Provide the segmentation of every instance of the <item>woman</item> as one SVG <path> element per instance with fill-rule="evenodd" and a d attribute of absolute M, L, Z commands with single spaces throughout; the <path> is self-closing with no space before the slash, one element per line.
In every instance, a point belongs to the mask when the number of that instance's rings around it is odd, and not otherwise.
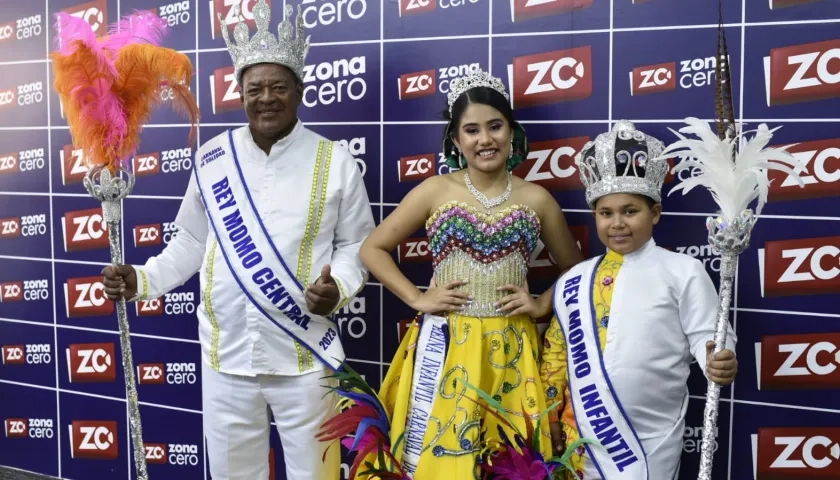
<path fill-rule="evenodd" d="M 500 79 L 480 71 L 452 82 L 443 151 L 450 153 L 446 163 L 460 171 L 429 178 L 409 192 L 396 209 L 364 242 L 360 254 L 363 262 L 383 285 L 424 317 L 412 325 L 398 349 L 379 393 L 390 420 L 392 454 L 414 480 L 441 478 L 478 478 L 477 460 L 482 440 L 499 436 L 495 417 L 486 414 L 474 401 L 477 393 L 465 386 L 465 382 L 483 390 L 501 404 L 522 432 L 526 431 L 523 409 L 532 419 L 546 408 L 538 367 L 540 337 L 533 319 L 547 315 L 551 308 L 551 288 L 536 300 L 527 291 L 526 278 L 530 256 L 540 237 L 564 271 L 583 259 L 556 200 L 543 188 L 514 176 L 509 172 L 529 154 L 523 127 L 514 121 L 507 93 Z M 434 280 L 424 293 L 400 272 L 390 253 L 425 223 L 433 256 Z M 543 455 L 551 455 L 550 435 L 547 422 L 543 422 Z"/>

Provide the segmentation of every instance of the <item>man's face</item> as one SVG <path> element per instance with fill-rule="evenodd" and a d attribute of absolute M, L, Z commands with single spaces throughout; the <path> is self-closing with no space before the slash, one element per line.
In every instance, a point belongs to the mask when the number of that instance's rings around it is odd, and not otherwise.
<path fill-rule="evenodd" d="M 250 125 L 257 134 L 269 138 L 277 136 L 287 131 L 297 117 L 297 108 L 301 102 L 303 85 L 297 82 L 295 76 L 291 70 L 283 66 L 275 64 L 257 64 L 247 69 L 242 76 L 242 87 L 240 91 L 240 97 Z"/>

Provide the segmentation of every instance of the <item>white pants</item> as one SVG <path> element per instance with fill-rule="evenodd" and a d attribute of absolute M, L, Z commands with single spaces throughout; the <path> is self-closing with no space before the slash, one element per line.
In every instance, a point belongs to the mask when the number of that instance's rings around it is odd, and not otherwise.
<path fill-rule="evenodd" d="M 272 410 L 283 449 L 287 480 L 338 480 L 340 468 L 340 444 L 332 444 L 325 459 L 321 458 L 329 444 L 317 441 L 315 435 L 322 424 L 337 412 L 335 394 L 328 394 L 326 387 L 328 371 L 319 371 L 299 376 L 275 376 L 263 375 L 248 377 L 218 373 L 203 360 L 202 375 L 203 420 L 211 478 L 215 480 L 269 480 L 269 445 L 270 423 L 268 408 Z M 284 478 L 277 473 L 277 480 Z"/>

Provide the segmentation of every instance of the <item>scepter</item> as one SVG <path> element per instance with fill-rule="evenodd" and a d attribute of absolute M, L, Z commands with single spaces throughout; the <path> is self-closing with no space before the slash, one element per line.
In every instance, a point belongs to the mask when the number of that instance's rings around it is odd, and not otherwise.
<path fill-rule="evenodd" d="M 56 28 L 57 50 L 51 53 L 54 75 L 54 88 L 61 99 L 74 147 L 82 149 L 88 170 L 83 183 L 90 195 L 101 202 L 104 221 L 107 225 L 111 264 L 116 267 L 124 262 L 121 241 L 122 201 L 133 189 L 135 178 L 128 166 L 128 160 L 136 151 L 143 125 L 150 117 L 151 108 L 161 99 L 160 91 L 164 88 L 172 89 L 172 108 L 187 115 L 191 122 L 190 143 L 198 121 L 198 108 L 188 85 L 193 73 L 192 64 L 186 55 L 159 45 L 167 26 L 164 20 L 148 11 L 136 11 L 112 26 L 103 38 L 97 38 L 88 22 L 65 13 L 56 14 Z M 120 298 L 116 306 L 134 460 L 138 480 L 148 480 L 125 298 Z"/>
<path fill-rule="evenodd" d="M 684 119 L 687 125 L 678 131 L 696 136 L 698 140 L 689 139 L 669 128 L 680 140 L 667 147 L 658 158 L 666 159 L 675 154 L 682 161 L 673 168 L 672 173 L 694 167 L 699 174 L 679 183 L 668 194 L 681 190 L 684 195 L 698 185 L 706 186 L 719 208 L 718 215 L 706 219 L 709 243 L 721 256 L 719 296 L 715 327 L 713 356 L 723 350 L 726 344 L 728 323 L 738 256 L 748 248 L 752 231 L 768 198 L 769 187 L 768 170 L 779 170 L 787 173 L 804 189 L 804 184 L 797 172 L 802 170 L 800 162 L 787 152 L 785 148 L 765 148 L 779 126 L 771 130 L 764 124 L 759 125 L 751 141 L 746 139 L 742 124 L 735 121 L 729 58 L 724 25 L 722 0 L 718 0 L 718 16 L 715 102 L 717 134 L 713 133 L 708 123 L 693 117 Z M 699 480 L 711 480 L 714 448 L 714 433 L 717 429 L 720 390 L 721 385 L 708 380 L 704 412 Z M 757 203 L 754 213 L 750 205 L 755 199 Z"/>
<path fill-rule="evenodd" d="M 748 248 L 752 230 L 767 200 L 770 183 L 768 170 L 778 170 L 786 172 L 804 188 L 804 183 L 794 169 L 801 163 L 786 151 L 787 146 L 780 148 L 765 148 L 779 126 L 771 130 L 764 124 L 759 125 L 752 139 L 747 141 L 741 125 L 730 124 L 723 138 L 716 137 L 707 122 L 691 117 L 684 120 L 688 125 L 677 132 L 669 128 L 680 140 L 667 147 L 658 158 L 665 159 L 675 155 L 682 160 L 672 169 L 673 173 L 690 168 L 696 168 L 693 176 L 675 186 L 668 194 L 681 190 L 684 195 L 697 186 L 702 185 L 708 189 L 720 209 L 717 215 L 706 219 L 709 243 L 721 256 L 719 297 L 714 336 L 714 355 L 725 348 L 730 307 L 738 256 Z M 701 462 L 698 479 L 711 480 L 711 469 L 713 461 L 714 435 L 717 425 L 720 385 L 709 380 L 707 387 L 701 450 Z M 694 134 L 699 140 L 686 138 L 681 133 Z M 748 206 L 757 199 L 755 212 Z"/>

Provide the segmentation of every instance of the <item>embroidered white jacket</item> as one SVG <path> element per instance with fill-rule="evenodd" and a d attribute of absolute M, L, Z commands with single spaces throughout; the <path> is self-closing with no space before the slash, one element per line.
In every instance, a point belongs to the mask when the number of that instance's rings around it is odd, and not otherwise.
<path fill-rule="evenodd" d="M 268 156 L 255 144 L 247 125 L 233 130 L 234 147 L 255 207 L 277 249 L 304 287 L 317 280 L 323 266 L 329 264 L 332 276 L 339 285 L 341 297 L 336 310 L 351 300 L 367 282 L 368 274 L 358 255 L 362 243 L 375 225 L 364 182 L 355 160 L 347 150 L 332 143 L 328 161 L 326 191 L 315 191 L 319 142 L 327 139 L 304 127 L 299 120 L 290 134 L 273 145 Z M 279 328 L 269 328 L 257 321 L 261 314 L 248 300 L 232 275 L 217 244 L 197 187 L 192 175 L 175 222 L 179 232 L 160 255 L 151 258 L 142 266 L 136 266 L 138 279 L 138 295 L 131 300 L 156 298 L 185 283 L 195 272 L 200 272 L 201 301 L 197 309 L 202 354 L 217 371 L 251 377 L 259 374 L 298 375 L 324 368 L 324 364 Z M 310 210 L 311 202 L 317 195 L 325 204 L 321 212 Z M 231 156 L 224 156 L 215 161 L 233 161 Z"/>

